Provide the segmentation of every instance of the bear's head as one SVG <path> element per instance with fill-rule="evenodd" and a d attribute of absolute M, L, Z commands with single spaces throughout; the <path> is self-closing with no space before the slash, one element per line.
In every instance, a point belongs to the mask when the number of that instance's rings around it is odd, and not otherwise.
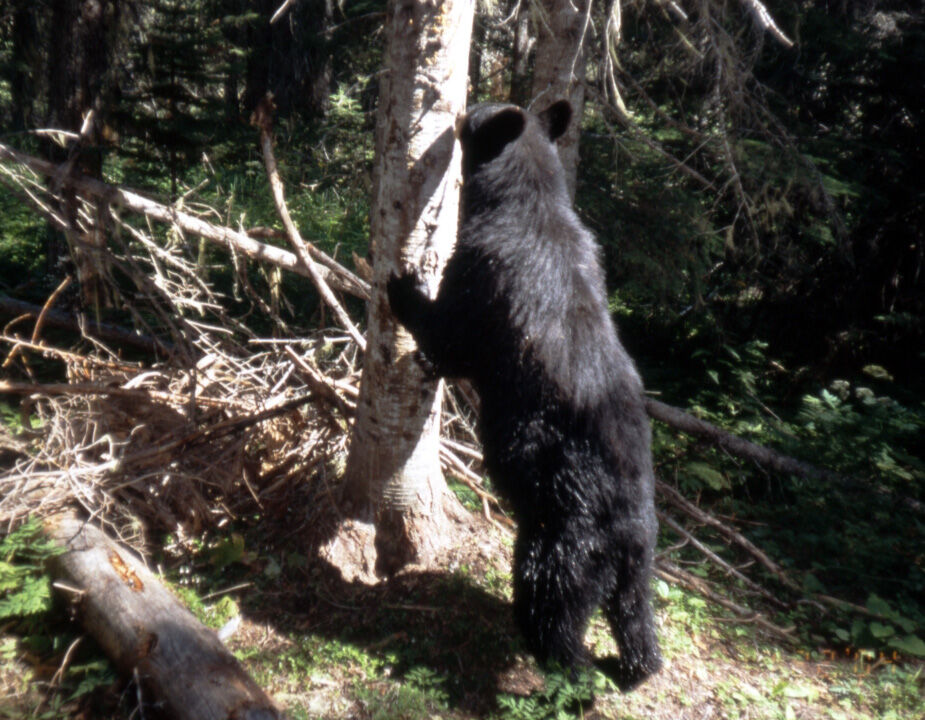
<path fill-rule="evenodd" d="M 541 112 L 534 114 L 515 105 L 490 103 L 472 106 L 460 120 L 459 135 L 463 151 L 463 180 L 469 180 L 482 171 L 519 173 L 526 167 L 535 167 L 544 170 L 546 174 L 561 175 L 561 169 L 554 143 L 567 130 L 573 109 L 567 100 L 559 100 Z"/>

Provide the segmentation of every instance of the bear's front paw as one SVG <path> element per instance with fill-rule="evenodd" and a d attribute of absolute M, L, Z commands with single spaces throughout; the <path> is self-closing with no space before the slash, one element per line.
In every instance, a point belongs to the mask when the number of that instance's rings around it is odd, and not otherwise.
<path fill-rule="evenodd" d="M 387 295 L 392 312 L 404 325 L 415 314 L 415 310 L 422 297 L 420 280 L 414 272 L 406 271 L 400 275 L 393 273 L 387 282 Z"/>
<path fill-rule="evenodd" d="M 426 379 L 433 381 L 439 379 L 440 375 L 440 371 L 437 367 L 431 360 L 422 350 L 419 349 L 414 352 L 414 358 L 416 362 L 421 369 Z"/>

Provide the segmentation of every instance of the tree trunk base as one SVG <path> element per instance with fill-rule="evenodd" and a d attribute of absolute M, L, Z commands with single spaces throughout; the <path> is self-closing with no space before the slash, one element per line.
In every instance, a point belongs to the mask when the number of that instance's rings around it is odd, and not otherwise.
<path fill-rule="evenodd" d="M 451 549 L 475 532 L 472 516 L 464 509 L 453 494 L 446 490 L 430 513 L 403 511 L 382 511 L 375 526 L 371 520 L 344 518 L 335 527 L 330 537 L 318 549 L 319 557 L 337 569 L 345 582 L 358 582 L 371 585 L 401 572 L 439 569 L 446 565 L 446 559 Z"/>
<path fill-rule="evenodd" d="M 375 571 L 376 564 L 375 529 L 371 521 L 345 518 L 336 525 L 332 535 L 318 549 L 318 556 L 339 571 L 343 580 L 348 583 L 360 583 L 373 586 L 378 580 Z"/>

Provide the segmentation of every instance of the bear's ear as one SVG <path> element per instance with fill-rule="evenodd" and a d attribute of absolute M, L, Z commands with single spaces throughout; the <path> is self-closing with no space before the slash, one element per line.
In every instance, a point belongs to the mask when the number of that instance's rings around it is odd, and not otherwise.
<path fill-rule="evenodd" d="M 566 100 L 561 100 L 554 103 L 538 114 L 538 118 L 548 137 L 552 141 L 556 141 L 566 130 L 572 117 L 572 109 L 570 103 Z"/>
<path fill-rule="evenodd" d="M 477 134 L 480 140 L 493 142 L 503 147 L 518 138 L 522 132 L 526 121 L 522 108 L 510 106 L 500 109 L 485 120 L 477 130 Z"/>
<path fill-rule="evenodd" d="M 490 161 L 502 153 L 506 146 L 520 136 L 526 124 L 526 118 L 522 109 L 511 106 L 496 111 L 483 120 L 474 113 L 464 128 L 461 138 L 464 149 L 467 153 L 472 167 Z M 490 112 L 494 108 L 483 108 Z"/>

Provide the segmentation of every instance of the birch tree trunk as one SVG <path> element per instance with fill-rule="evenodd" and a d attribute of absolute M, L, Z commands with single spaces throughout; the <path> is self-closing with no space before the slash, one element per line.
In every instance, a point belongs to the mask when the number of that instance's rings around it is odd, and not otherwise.
<path fill-rule="evenodd" d="M 576 185 L 580 129 L 584 103 L 585 56 L 585 44 L 590 32 L 590 0 L 542 0 L 542 21 L 538 22 L 531 111 L 538 112 L 560 99 L 569 99 L 573 109 L 573 119 L 564 135 L 558 139 L 558 152 L 566 174 L 566 181 L 570 197 L 574 198 Z"/>
<path fill-rule="evenodd" d="M 452 526 L 446 514 L 458 512 L 458 504 L 448 490 L 439 467 L 438 452 L 441 387 L 425 378 L 413 355 L 414 341 L 391 314 L 385 292 L 387 278 L 407 267 L 417 267 L 435 294 L 442 269 L 455 243 L 461 172 L 461 152 L 455 137 L 456 118 L 465 109 L 468 57 L 474 8 L 472 0 L 390 0 L 387 11 L 387 47 L 385 72 L 381 82 L 377 122 L 377 162 L 370 240 L 374 277 L 368 312 L 368 340 L 356 417 L 346 471 L 345 498 L 357 511 L 353 515 L 375 521 L 376 573 L 388 576 L 407 564 L 430 565 L 446 546 Z"/>

